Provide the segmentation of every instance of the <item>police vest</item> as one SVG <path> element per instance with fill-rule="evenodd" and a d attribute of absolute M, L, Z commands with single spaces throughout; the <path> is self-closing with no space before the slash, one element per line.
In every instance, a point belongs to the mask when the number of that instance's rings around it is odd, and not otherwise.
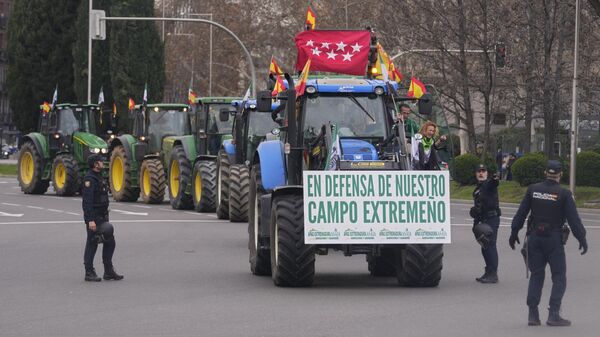
<path fill-rule="evenodd" d="M 530 192 L 532 222 L 534 226 L 546 225 L 553 230 L 559 229 L 564 224 L 566 216 L 564 208 L 564 199 L 567 195 L 562 187 L 558 183 L 554 183 L 547 180 L 547 181 L 532 185 Z"/>

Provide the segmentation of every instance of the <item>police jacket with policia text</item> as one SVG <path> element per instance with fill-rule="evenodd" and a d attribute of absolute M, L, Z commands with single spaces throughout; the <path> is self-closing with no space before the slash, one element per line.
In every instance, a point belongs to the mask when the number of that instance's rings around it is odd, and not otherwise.
<path fill-rule="evenodd" d="M 105 221 L 107 220 L 109 203 L 108 196 L 108 190 L 100 173 L 91 170 L 84 176 L 82 195 L 82 203 L 84 215 L 84 221 L 87 223 L 91 221 L 98 222 Z"/>
<path fill-rule="evenodd" d="M 477 186 L 473 192 L 474 206 L 470 215 L 474 218 L 475 224 L 479 222 L 485 222 L 485 220 L 490 218 L 500 216 L 500 212 L 497 189 L 499 184 L 498 179 L 488 179 L 482 182 L 478 182 Z"/>
<path fill-rule="evenodd" d="M 585 239 L 586 231 L 577 212 L 574 200 L 571 191 L 561 187 L 559 183 L 553 180 L 547 179 L 545 181 L 535 184 L 529 186 L 525 196 L 512 222 L 512 234 L 516 235 L 523 226 L 526 217 L 531 209 L 532 226 L 543 226 L 550 229 L 550 231 L 561 231 L 566 218 L 573 234 L 578 241 Z"/>

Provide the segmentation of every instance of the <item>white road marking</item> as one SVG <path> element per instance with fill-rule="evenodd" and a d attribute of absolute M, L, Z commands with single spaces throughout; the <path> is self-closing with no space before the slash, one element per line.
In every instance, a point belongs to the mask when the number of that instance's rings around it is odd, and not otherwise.
<path fill-rule="evenodd" d="M 111 219 L 111 223 L 117 224 L 122 223 L 156 223 L 160 222 L 177 223 L 205 223 L 226 222 L 230 222 L 227 220 L 189 220 L 191 219 L 183 220 L 168 219 L 162 220 L 153 219 L 123 220 L 117 220 Z M 24 224 L 22 225 L 31 224 L 78 224 L 84 222 L 81 220 L 72 220 L 68 221 L 40 221 L 18 222 L 0 222 L 0 225 L 17 225 Z"/>
<path fill-rule="evenodd" d="M 1 204 L 9 206 L 14 206 L 19 207 L 23 205 L 18 204 L 8 203 L 4 203 L 4 202 Z"/>
<path fill-rule="evenodd" d="M 51 208 L 47 209 L 49 211 L 59 213 L 65 213 L 65 211 L 56 209 L 49 209 Z"/>
<path fill-rule="evenodd" d="M 71 215 L 80 216 L 81 214 L 73 212 L 64 212 L 67 214 Z"/>
<path fill-rule="evenodd" d="M 145 212 L 133 212 L 122 210 L 115 209 L 111 209 L 111 211 L 113 211 L 117 212 L 121 214 L 128 215 L 139 215 L 146 216 L 149 214 Z"/>
<path fill-rule="evenodd" d="M 217 218 L 217 215 L 213 214 L 205 214 L 205 216 L 216 218 Z"/>
<path fill-rule="evenodd" d="M 29 208 L 34 209 L 41 210 L 45 209 L 43 207 L 33 206 L 26 206 Z"/>
<path fill-rule="evenodd" d="M 147 209 L 151 209 L 152 208 L 151 206 L 139 205 L 129 205 L 132 207 Z"/>
<path fill-rule="evenodd" d="M 176 212 L 178 210 L 171 209 L 164 207 L 159 208 L 160 210 L 172 212 Z"/>
<path fill-rule="evenodd" d="M 199 215 L 201 214 L 197 212 L 185 211 L 183 213 L 194 215 Z"/>
<path fill-rule="evenodd" d="M 22 214 L 14 214 L 2 212 L 0 210 L 0 216 L 13 217 L 21 217 L 24 215 Z"/>

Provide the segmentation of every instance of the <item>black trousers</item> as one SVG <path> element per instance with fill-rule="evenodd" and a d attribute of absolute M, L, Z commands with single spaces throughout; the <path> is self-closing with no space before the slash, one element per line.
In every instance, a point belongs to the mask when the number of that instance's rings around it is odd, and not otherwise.
<path fill-rule="evenodd" d="M 493 234 L 488 245 L 487 245 L 486 249 L 481 248 L 482 255 L 486 264 L 485 269 L 486 272 L 497 272 L 498 268 L 499 261 L 497 249 L 497 236 L 500 222 L 500 218 L 498 216 L 492 217 L 483 221 L 486 223 L 493 229 Z"/>
<path fill-rule="evenodd" d="M 93 265 L 94 258 L 98 247 L 98 244 L 93 240 L 95 232 L 90 230 L 88 224 L 86 223 L 87 238 L 86 241 L 84 253 L 84 265 L 86 270 L 90 270 L 94 268 Z M 114 237 L 110 240 L 108 240 L 103 243 L 102 255 L 102 259 L 105 266 L 112 266 L 112 258 L 116 247 L 116 243 Z M 108 221 L 108 218 L 102 220 L 102 222 L 95 224 L 98 225 L 103 222 Z"/>
<path fill-rule="evenodd" d="M 562 299 L 566 289 L 566 261 L 564 249 L 562 242 L 562 233 L 557 231 L 552 231 L 549 236 L 538 236 L 534 234 L 528 236 L 528 253 L 529 269 L 531 273 L 531 277 L 529 283 L 527 298 L 527 305 L 530 307 L 535 307 L 539 305 L 544 282 L 546 265 L 549 263 L 553 282 L 549 303 L 551 310 L 559 310 L 561 305 Z"/>

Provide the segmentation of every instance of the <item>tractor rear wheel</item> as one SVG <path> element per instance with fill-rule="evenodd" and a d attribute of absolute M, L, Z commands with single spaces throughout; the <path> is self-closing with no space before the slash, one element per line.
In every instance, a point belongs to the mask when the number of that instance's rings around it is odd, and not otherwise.
<path fill-rule="evenodd" d="M 215 212 L 215 207 L 216 187 L 217 165 L 215 161 L 198 161 L 194 166 L 193 174 L 192 189 L 194 209 L 199 212 Z"/>
<path fill-rule="evenodd" d="M 400 251 L 400 255 L 397 260 L 397 277 L 400 284 L 404 286 L 415 287 L 434 287 L 438 286 L 441 279 L 441 271 L 443 266 L 442 262 L 443 258 L 443 244 L 410 244 Z"/>
<path fill-rule="evenodd" d="M 275 198 L 271 214 L 271 264 L 272 278 L 276 286 L 291 287 L 299 287 L 310 286 L 313 282 L 315 270 L 315 246 L 304 244 L 304 228 L 303 199 L 301 195 L 284 195 Z"/>
<path fill-rule="evenodd" d="M 178 145 L 178 146 L 173 147 L 170 160 L 168 174 L 168 186 L 170 202 L 173 209 L 191 209 L 193 206 L 193 202 L 192 195 L 185 192 L 191 181 L 192 173 L 192 168 L 190 162 L 185 154 L 183 147 Z"/>
<path fill-rule="evenodd" d="M 19 152 L 18 165 L 18 180 L 22 191 L 26 194 L 43 194 L 47 191 L 49 184 L 49 180 L 43 180 L 42 177 L 44 169 L 42 154 L 38 152 L 34 144 L 30 141 L 23 143 Z"/>
<path fill-rule="evenodd" d="M 118 145 L 113 149 L 110 157 L 109 172 L 109 182 L 112 196 L 115 201 L 137 201 L 141 188 L 133 186 L 133 179 L 131 170 L 132 158 L 129 158 L 122 145 Z"/>
<path fill-rule="evenodd" d="M 217 176 L 217 184 L 216 207 L 216 212 L 218 219 L 228 219 L 229 215 L 229 168 L 230 166 L 229 159 L 226 153 L 220 150 L 218 155 Z"/>
<path fill-rule="evenodd" d="M 54 159 L 52 167 L 52 185 L 57 195 L 62 196 L 71 196 L 80 190 L 80 184 L 81 180 L 79 174 L 78 164 L 72 156 L 68 154 L 60 154 Z"/>
<path fill-rule="evenodd" d="M 249 191 L 248 216 L 248 226 L 249 240 L 248 244 L 249 252 L 249 259 L 251 272 L 255 275 L 271 275 L 271 261 L 270 250 L 263 248 L 265 245 L 263 241 L 268 239 L 260 237 L 261 229 L 261 209 L 260 198 L 265 192 L 262 186 L 261 179 L 260 164 L 255 164 L 252 169 Z"/>
<path fill-rule="evenodd" d="M 249 179 L 249 169 L 244 165 L 230 165 L 229 186 L 229 218 L 231 222 L 248 222 L 248 201 Z"/>
<path fill-rule="evenodd" d="M 371 275 L 377 277 L 383 277 L 394 276 L 396 273 L 395 263 L 396 253 L 395 251 L 396 247 L 394 246 L 387 246 L 381 247 L 380 256 L 373 256 L 372 254 L 368 254 L 366 257 L 368 264 L 368 269 Z"/>
<path fill-rule="evenodd" d="M 143 160 L 140 170 L 140 178 L 139 176 L 141 196 L 144 203 L 149 204 L 161 204 L 164 199 L 166 181 L 164 168 L 160 159 L 154 158 Z"/>

